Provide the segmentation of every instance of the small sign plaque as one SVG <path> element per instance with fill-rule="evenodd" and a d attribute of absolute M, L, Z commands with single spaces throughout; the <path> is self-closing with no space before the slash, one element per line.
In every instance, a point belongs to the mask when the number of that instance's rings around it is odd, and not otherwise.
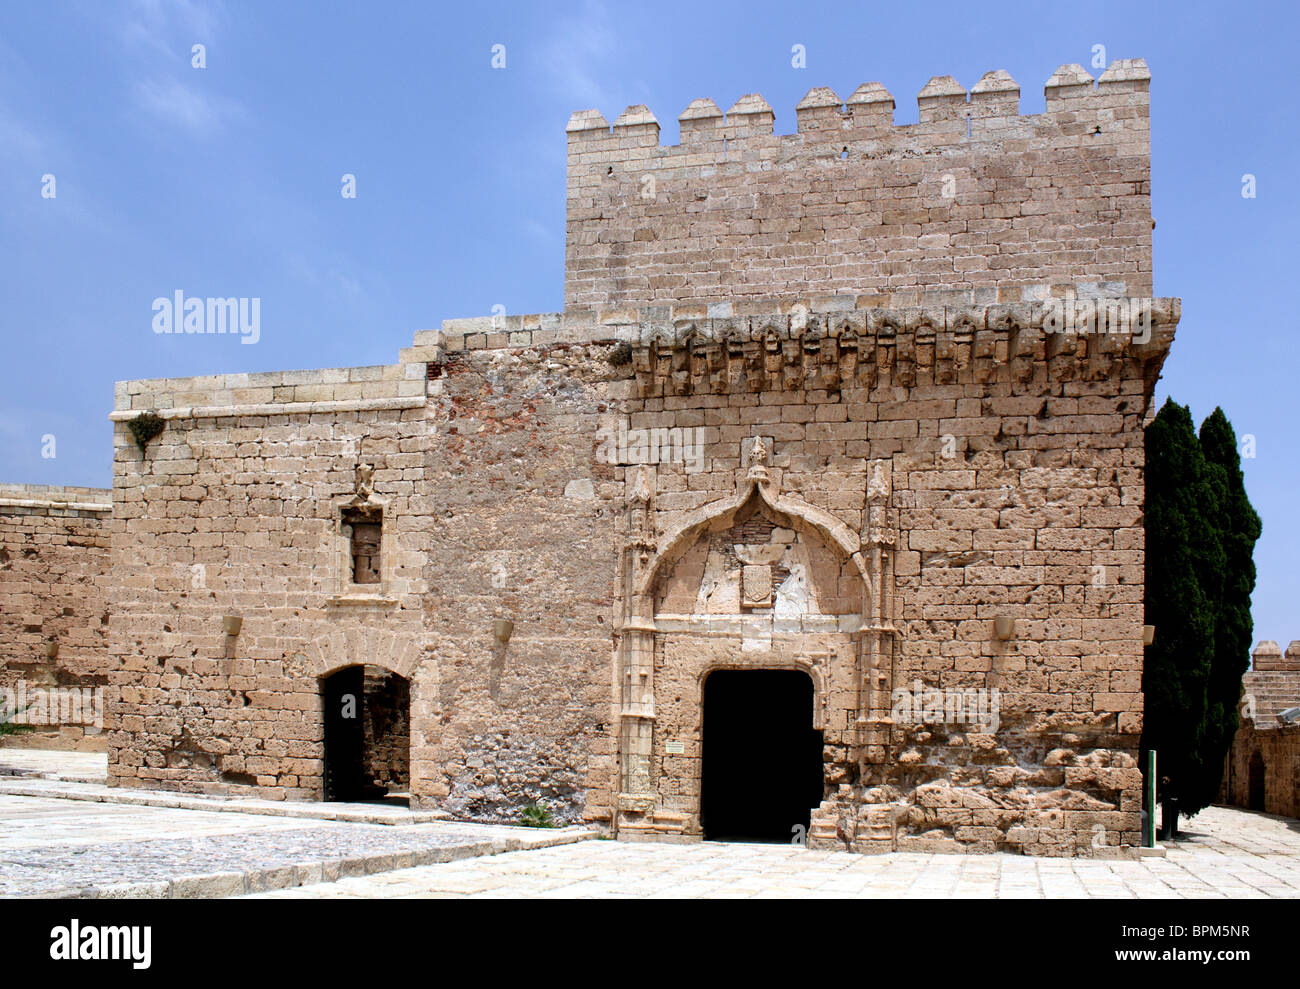
<path fill-rule="evenodd" d="M 666 742 L 666 753 L 670 755 L 682 755 L 685 751 L 685 743 L 678 740 L 671 740 Z"/>

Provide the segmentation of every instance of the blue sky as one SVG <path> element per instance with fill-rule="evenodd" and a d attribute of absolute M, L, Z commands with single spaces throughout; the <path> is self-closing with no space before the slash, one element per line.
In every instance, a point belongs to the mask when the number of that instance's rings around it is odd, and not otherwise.
<path fill-rule="evenodd" d="M 146 0 L 18 3 L 0 5 L 0 325 L 7 365 L 0 394 L 0 481 L 108 486 L 111 482 L 110 410 L 115 379 L 391 363 L 415 331 L 460 316 L 562 309 L 565 123 L 572 110 L 597 106 L 611 122 L 626 104 L 646 103 L 660 118 L 664 143 L 677 143 L 676 117 L 694 97 L 709 96 L 725 109 L 743 93 L 760 91 L 775 108 L 778 132 L 794 131 L 794 104 L 814 85 L 848 96 L 862 81 L 881 81 L 896 98 L 898 124 L 917 120 L 915 97 L 931 75 L 951 74 L 968 87 L 989 69 L 1004 68 L 1021 84 L 1021 112 L 1042 112 L 1044 82 L 1060 63 L 1091 64 L 1098 44 L 1110 59 L 1143 56 L 1151 66 L 1155 294 L 1183 297 L 1183 320 L 1156 397 L 1189 403 L 1198 422 L 1220 403 L 1239 433 L 1255 436 L 1256 457 L 1245 462 L 1248 491 L 1264 521 L 1255 604 L 1256 638 L 1300 639 L 1300 526 L 1292 510 L 1300 453 L 1295 414 L 1297 349 L 1289 304 L 1296 270 L 1298 105 L 1293 69 L 1300 14 L 1289 4 L 983 4 L 597 3 L 496 4 L 223 2 Z M 152 301 L 180 289 L 192 295 L 260 297 L 262 339 L 250 347 L 229 336 L 162 336 L 151 331 Z M 342 174 L 356 175 L 356 199 L 340 196 Z M 190 66 L 194 44 L 206 45 L 206 69 Z M 794 44 L 806 46 L 806 69 L 790 66 Z M 505 69 L 490 65 L 496 44 L 505 45 Z M 40 195 L 46 174 L 55 175 L 55 199 Z M 1242 198 L 1245 174 L 1255 176 L 1256 198 Z M 46 435 L 57 439 L 54 458 L 41 456 Z"/>

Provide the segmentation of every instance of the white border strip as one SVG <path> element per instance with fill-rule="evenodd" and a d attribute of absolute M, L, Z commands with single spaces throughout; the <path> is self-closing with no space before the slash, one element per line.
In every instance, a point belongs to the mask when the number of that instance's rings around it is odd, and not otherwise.
<path fill-rule="evenodd" d="M 0 509 L 9 508 L 32 508 L 105 512 L 112 512 L 112 504 L 101 502 L 80 502 L 37 499 L 5 498 L 0 496 Z"/>
<path fill-rule="evenodd" d="M 379 410 L 402 410 L 422 407 L 427 404 L 427 395 L 372 399 L 344 400 L 171 408 L 151 410 L 142 409 L 118 410 L 109 413 L 109 419 L 114 422 L 127 422 L 148 411 L 152 411 L 162 419 L 209 418 L 334 413 Z"/>

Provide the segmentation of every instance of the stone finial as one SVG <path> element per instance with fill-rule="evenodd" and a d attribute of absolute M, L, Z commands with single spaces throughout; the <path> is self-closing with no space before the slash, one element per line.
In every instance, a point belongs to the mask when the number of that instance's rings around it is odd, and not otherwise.
<path fill-rule="evenodd" d="M 638 465 L 636 469 L 632 472 L 628 495 L 628 500 L 631 505 L 646 507 L 652 502 L 654 491 L 654 478 L 651 468 L 647 465 Z"/>
<path fill-rule="evenodd" d="M 919 120 L 923 122 L 950 120 L 966 116 L 966 90 L 951 76 L 936 76 L 931 78 L 918 96 Z"/>
<path fill-rule="evenodd" d="M 1020 87 L 1009 73 L 1001 69 L 986 72 L 971 89 L 972 96 L 976 94 L 1014 92 L 1019 93 Z"/>
<path fill-rule="evenodd" d="M 1293 640 L 1288 646 L 1284 653 L 1283 668 L 1288 671 L 1300 671 L 1300 640 Z"/>
<path fill-rule="evenodd" d="M 600 130 L 608 132 L 609 125 L 599 110 L 595 109 L 589 109 L 575 112 L 571 116 L 566 126 L 566 132 L 571 134 L 587 131 Z"/>
<path fill-rule="evenodd" d="M 688 106 L 679 116 L 679 121 L 691 121 L 712 118 L 721 118 L 723 114 L 714 101 L 709 98 L 696 98 Z"/>
<path fill-rule="evenodd" d="M 833 90 L 827 87 L 815 87 L 809 91 L 796 106 L 796 111 L 828 107 L 840 107 L 844 103 Z"/>
<path fill-rule="evenodd" d="M 970 106 L 972 118 L 976 120 L 985 120 L 993 118 L 1014 117 L 1019 114 L 1019 103 L 1020 89 L 1015 80 L 1004 70 L 998 69 L 985 73 L 970 91 Z"/>
<path fill-rule="evenodd" d="M 894 98 L 880 82 L 871 82 L 860 85 L 849 98 L 846 104 L 846 108 L 855 126 L 892 126 L 895 106 Z"/>
<path fill-rule="evenodd" d="M 1078 63 L 1059 66 L 1045 85 L 1045 94 L 1049 101 L 1067 97 L 1086 95 L 1095 91 L 1093 77 Z"/>
<path fill-rule="evenodd" d="M 624 127 L 649 124 L 658 129 L 659 123 L 654 115 L 645 104 L 628 106 L 616 120 L 613 127 Z"/>
<path fill-rule="evenodd" d="M 1256 646 L 1252 653 L 1252 667 L 1256 670 L 1272 670 L 1280 667 L 1282 659 L 1282 650 L 1277 642 L 1270 640 L 1262 640 Z"/>
<path fill-rule="evenodd" d="M 882 500 L 889 498 L 889 484 L 884 472 L 883 464 L 877 463 L 871 472 L 868 483 L 868 500 Z"/>
<path fill-rule="evenodd" d="M 742 96 L 727 112 L 726 118 L 729 134 L 737 137 L 751 135 L 769 135 L 773 133 L 774 123 L 774 114 L 771 107 L 760 94 L 753 93 Z"/>
<path fill-rule="evenodd" d="M 853 106 L 867 104 L 877 104 L 888 103 L 892 110 L 895 100 L 885 86 L 879 82 L 870 82 L 860 85 L 848 99 L 847 104 Z"/>
<path fill-rule="evenodd" d="M 801 133 L 836 131 L 842 126 L 845 120 L 843 113 L 843 101 L 834 91 L 826 87 L 817 87 L 810 90 L 796 106 L 797 130 Z"/>
<path fill-rule="evenodd" d="M 919 94 L 917 99 L 926 99 L 942 97 L 952 97 L 959 96 L 964 100 L 966 96 L 966 91 L 956 79 L 950 75 L 932 77 Z"/>
<path fill-rule="evenodd" d="M 700 98 L 692 101 L 679 117 L 681 140 L 683 145 L 705 146 L 714 144 L 721 145 L 725 137 L 723 113 L 712 99 Z"/>
<path fill-rule="evenodd" d="M 1047 88 L 1054 87 L 1084 85 L 1091 85 L 1094 81 L 1092 76 L 1077 62 L 1065 65 L 1059 66 L 1046 83 Z"/>
<path fill-rule="evenodd" d="M 728 119 L 735 115 L 773 114 L 772 108 L 760 93 L 743 94 L 727 112 Z"/>
<path fill-rule="evenodd" d="M 1097 80 L 1099 86 L 1106 84 L 1126 82 L 1131 83 L 1150 82 L 1151 76 L 1148 65 L 1143 58 L 1125 59 L 1113 61 Z"/>
<path fill-rule="evenodd" d="M 766 485 L 771 482 L 771 474 L 767 465 L 769 457 L 769 451 L 767 443 L 762 436 L 755 436 L 747 452 L 742 453 L 743 460 L 748 466 L 747 477 L 748 481 Z M 747 442 L 742 441 L 742 452 Z"/>

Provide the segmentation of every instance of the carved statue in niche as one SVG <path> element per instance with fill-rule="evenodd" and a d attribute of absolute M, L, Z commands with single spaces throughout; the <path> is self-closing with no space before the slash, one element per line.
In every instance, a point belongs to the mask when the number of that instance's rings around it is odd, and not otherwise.
<path fill-rule="evenodd" d="M 374 487 L 374 476 L 375 466 L 362 462 L 356 466 L 356 502 L 368 502 L 373 495 Z"/>

